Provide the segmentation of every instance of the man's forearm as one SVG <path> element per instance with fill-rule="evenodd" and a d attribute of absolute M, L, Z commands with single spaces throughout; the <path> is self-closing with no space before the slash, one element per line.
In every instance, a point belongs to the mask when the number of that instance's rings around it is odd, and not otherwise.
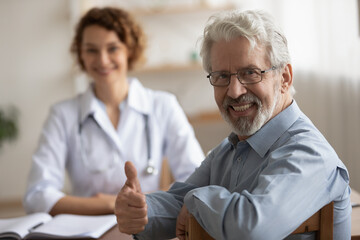
<path fill-rule="evenodd" d="M 146 226 L 144 231 L 136 235 L 135 234 L 136 239 L 167 239 L 176 237 L 176 223 L 177 217 L 180 211 L 183 204 L 183 199 L 187 192 L 197 187 L 190 184 L 176 182 L 169 191 L 165 192 L 160 191 L 146 195 L 146 200 L 148 208 L 148 223 Z"/>

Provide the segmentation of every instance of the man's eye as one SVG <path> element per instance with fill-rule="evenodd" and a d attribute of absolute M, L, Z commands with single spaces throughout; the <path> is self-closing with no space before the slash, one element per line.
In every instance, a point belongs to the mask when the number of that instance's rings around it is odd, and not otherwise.
<path fill-rule="evenodd" d="M 221 73 L 218 75 L 218 79 L 227 79 L 229 76 L 229 74 L 227 73 Z"/>
<path fill-rule="evenodd" d="M 256 71 L 252 69 L 249 69 L 244 71 L 244 75 L 249 76 L 256 74 L 255 75 L 258 73 Z"/>

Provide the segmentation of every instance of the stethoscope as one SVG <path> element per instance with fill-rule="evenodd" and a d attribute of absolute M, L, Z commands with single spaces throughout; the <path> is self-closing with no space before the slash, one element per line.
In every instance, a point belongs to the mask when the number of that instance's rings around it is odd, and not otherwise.
<path fill-rule="evenodd" d="M 83 163 L 90 172 L 95 173 L 101 173 L 105 172 L 113 167 L 120 161 L 118 155 L 119 154 L 113 153 L 113 155 L 112 161 L 108 166 L 99 168 L 100 167 L 93 168 L 91 167 L 85 150 L 83 146 L 84 146 L 82 132 L 83 126 L 86 121 L 81 122 L 80 117 L 79 119 L 79 123 L 78 130 L 80 141 L 80 150 L 81 158 Z M 143 114 L 145 125 L 146 138 L 147 152 L 147 165 L 145 169 L 145 173 L 149 175 L 156 175 L 158 174 L 158 170 L 155 166 L 154 162 L 151 157 L 151 144 L 150 133 L 148 115 L 144 114 Z M 88 119 L 90 119 L 96 123 L 97 127 L 101 128 L 97 121 L 95 119 L 93 114 L 89 114 Z"/>

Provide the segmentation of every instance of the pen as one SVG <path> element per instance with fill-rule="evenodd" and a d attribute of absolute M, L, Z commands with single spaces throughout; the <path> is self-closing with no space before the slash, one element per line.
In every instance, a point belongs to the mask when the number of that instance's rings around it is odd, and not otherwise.
<path fill-rule="evenodd" d="M 358 203 L 352 203 L 351 206 L 352 204 L 352 208 L 359 207 L 360 207 L 360 204 Z"/>
<path fill-rule="evenodd" d="M 41 222 L 37 224 L 29 229 L 27 230 L 30 232 L 34 230 L 45 223 Z"/>

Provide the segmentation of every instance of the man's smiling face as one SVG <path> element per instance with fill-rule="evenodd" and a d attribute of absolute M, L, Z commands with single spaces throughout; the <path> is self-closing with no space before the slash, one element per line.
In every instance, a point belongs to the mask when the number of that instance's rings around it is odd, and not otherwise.
<path fill-rule="evenodd" d="M 240 140 L 246 139 L 257 131 L 268 121 L 281 111 L 285 100 L 282 95 L 281 86 L 281 74 L 277 71 L 270 71 L 262 75 L 262 81 L 258 83 L 249 85 L 244 85 L 239 82 L 236 76 L 232 76 L 229 85 L 224 87 L 214 87 L 214 91 L 215 99 L 221 113 L 225 119 L 232 127 L 234 131 L 239 137 Z M 242 36 L 229 41 L 222 40 L 213 44 L 211 51 L 211 63 L 212 71 L 227 71 L 232 73 L 236 72 L 240 69 L 253 68 L 258 68 L 262 70 L 268 69 L 272 67 L 266 55 L 266 50 L 264 46 L 258 46 L 252 49 L 248 40 Z"/>

